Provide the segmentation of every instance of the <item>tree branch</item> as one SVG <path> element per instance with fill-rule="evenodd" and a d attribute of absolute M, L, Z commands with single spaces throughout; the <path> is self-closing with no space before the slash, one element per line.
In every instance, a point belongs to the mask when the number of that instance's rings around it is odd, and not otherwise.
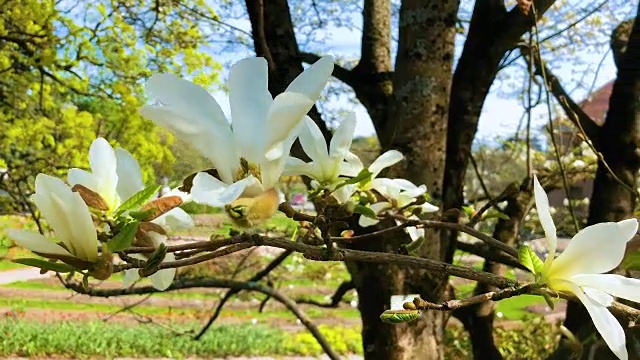
<path fill-rule="evenodd" d="M 206 278 L 208 279 L 199 278 L 176 281 L 165 291 L 193 288 L 227 288 L 239 291 L 244 290 L 254 291 L 262 293 L 272 297 L 282 304 L 298 318 L 305 327 L 309 330 L 328 356 L 333 360 L 340 360 L 339 356 L 332 348 L 316 326 L 311 320 L 298 306 L 293 300 L 273 288 L 267 287 L 255 282 L 246 282 L 230 280 Z M 76 282 L 64 282 L 65 287 L 79 293 L 92 296 L 105 297 L 128 295 L 134 295 L 149 294 L 159 292 L 158 290 L 150 286 L 132 288 L 110 289 L 93 289 L 85 290 L 81 284 Z"/>

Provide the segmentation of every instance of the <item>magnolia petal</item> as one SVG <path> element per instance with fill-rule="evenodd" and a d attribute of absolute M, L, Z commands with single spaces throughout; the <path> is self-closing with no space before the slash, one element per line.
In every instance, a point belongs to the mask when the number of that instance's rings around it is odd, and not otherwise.
<path fill-rule="evenodd" d="M 91 190 L 98 193 L 98 186 L 97 181 L 95 175 L 87 171 L 75 168 L 71 168 L 68 172 L 67 179 L 68 183 L 72 186 L 78 184 L 82 185 Z M 36 192 L 40 192 L 37 190 L 36 188 Z"/>
<path fill-rule="evenodd" d="M 119 204 L 120 200 L 117 193 L 118 178 L 117 173 L 117 161 L 114 150 L 110 144 L 103 138 L 98 138 L 92 142 L 89 152 L 89 161 L 91 166 L 92 174 L 94 175 L 97 187 L 95 191 L 99 193 L 107 203 L 111 209 L 115 209 Z"/>
<path fill-rule="evenodd" d="M 260 183 L 255 177 L 251 176 L 229 185 L 226 184 L 206 173 L 200 172 L 194 178 L 191 193 L 194 201 L 216 207 L 221 207 L 230 203 L 242 195 L 245 190 L 251 186 Z"/>
<path fill-rule="evenodd" d="M 400 194 L 402 189 L 398 185 L 398 184 L 391 179 L 387 178 L 374 178 L 370 184 L 370 188 L 374 189 L 380 193 L 380 194 L 389 199 L 397 199 Z"/>
<path fill-rule="evenodd" d="M 313 102 L 306 96 L 296 93 L 289 93 L 285 92 L 277 96 L 273 101 L 267 115 L 266 132 L 261 134 L 262 139 L 266 136 L 266 146 L 264 154 L 269 154 L 266 159 L 273 160 L 288 155 L 288 149 L 284 149 L 283 144 L 298 127 L 303 118 L 313 105 Z M 287 154 L 283 153 L 287 150 Z"/>
<path fill-rule="evenodd" d="M 434 205 L 427 202 L 425 202 L 425 203 L 421 205 L 422 212 L 426 213 L 430 213 L 439 211 L 439 207 Z"/>
<path fill-rule="evenodd" d="M 395 150 L 389 150 L 378 157 L 369 167 L 369 171 L 373 174 L 372 177 L 375 178 L 382 170 L 395 164 L 402 160 L 405 157 L 399 151 Z"/>
<path fill-rule="evenodd" d="M 422 237 L 424 237 L 425 232 L 423 228 L 411 227 L 406 227 L 405 230 L 413 241 L 415 241 Z"/>
<path fill-rule="evenodd" d="M 361 215 L 359 219 L 358 224 L 361 227 L 367 227 L 375 225 L 380 222 L 378 221 L 380 220 L 370 218 L 363 215 Z"/>
<path fill-rule="evenodd" d="M 610 295 L 605 292 L 589 287 L 581 287 L 586 296 L 595 302 L 604 307 L 608 307 L 612 305 L 614 301 L 614 297 Z"/>
<path fill-rule="evenodd" d="M 261 161 L 265 151 L 265 133 L 269 130 L 266 119 L 272 100 L 271 96 L 268 90 L 268 65 L 266 59 L 259 57 L 255 57 L 242 60 L 232 66 L 228 83 L 229 89 L 229 97 L 234 138 L 239 147 L 240 151 L 248 160 L 255 162 Z"/>
<path fill-rule="evenodd" d="M 260 186 L 260 181 L 256 178 L 251 175 L 243 179 L 232 184 L 228 187 L 220 194 L 219 199 L 224 205 L 228 204 L 232 202 L 241 196 L 246 191 L 253 190 L 249 189 L 256 185 Z M 255 195 L 254 193 L 249 195 Z"/>
<path fill-rule="evenodd" d="M 117 190 L 118 194 L 123 201 L 128 199 L 138 192 L 144 189 L 144 185 L 142 177 L 142 173 L 139 164 L 132 154 L 123 148 L 115 148 L 115 152 L 117 163 L 117 171 L 118 179 Z"/>
<path fill-rule="evenodd" d="M 300 143 L 304 151 L 314 162 L 321 163 L 327 161 L 329 155 L 327 151 L 327 146 L 326 141 L 318 125 L 310 117 L 306 116 L 304 118 L 304 125 L 299 135 Z"/>
<path fill-rule="evenodd" d="M 362 170 L 362 167 L 346 162 L 342 161 L 339 165 L 339 175 L 353 177 L 357 176 L 360 171 Z"/>
<path fill-rule="evenodd" d="M 317 179 L 322 176 L 320 167 L 314 162 L 307 163 L 297 158 L 293 157 L 288 157 L 286 161 L 285 167 L 282 175 L 287 176 L 296 176 L 303 175 L 307 176 L 312 179 Z"/>
<path fill-rule="evenodd" d="M 332 192 L 333 197 L 341 204 L 346 203 L 357 189 L 357 185 L 346 185 Z"/>
<path fill-rule="evenodd" d="M 138 269 L 128 269 L 124 271 L 123 283 L 123 287 L 127 288 L 134 284 L 140 277 L 138 271 Z"/>
<path fill-rule="evenodd" d="M 194 221 L 191 216 L 182 209 L 178 208 L 174 208 L 161 216 L 151 221 L 164 227 L 167 227 L 173 230 L 176 230 L 190 228 L 195 225 Z"/>
<path fill-rule="evenodd" d="M 180 114 L 189 119 L 191 123 L 198 127 L 217 126 L 228 127 L 228 122 L 220 106 L 207 90 L 189 81 L 177 77 L 171 74 L 156 74 L 151 76 L 146 85 L 147 91 L 156 99 L 166 107 L 173 108 L 176 114 Z"/>
<path fill-rule="evenodd" d="M 79 194 L 72 191 L 62 180 L 43 174 L 39 174 L 36 178 L 36 192 L 32 199 L 44 217 L 54 230 L 56 237 L 66 245 L 75 257 L 93 262 L 97 260 L 97 234 L 88 207 Z"/>
<path fill-rule="evenodd" d="M 338 127 L 331 138 L 329 150 L 329 155 L 336 158 L 344 159 L 350 149 L 354 135 L 356 126 L 356 120 L 355 113 L 349 112 L 348 114 Z"/>
<path fill-rule="evenodd" d="M 16 244 L 31 251 L 44 254 L 58 255 L 68 257 L 76 257 L 61 246 L 50 240 L 38 233 L 31 231 L 16 229 L 7 229 L 7 235 L 16 242 Z"/>
<path fill-rule="evenodd" d="M 571 277 L 571 281 L 582 287 L 587 287 L 597 289 L 602 292 L 605 292 L 613 296 L 640 303 L 640 279 L 628 278 L 620 275 L 612 274 L 579 274 Z"/>
<path fill-rule="evenodd" d="M 305 70 L 292 81 L 285 91 L 299 93 L 303 94 L 314 102 L 320 97 L 320 95 L 331 75 L 334 67 L 333 56 L 325 56 L 316 61 L 315 63 Z"/>
<path fill-rule="evenodd" d="M 141 115 L 146 118 L 151 120 L 158 125 L 171 131 L 174 135 L 194 148 L 211 161 L 218 172 L 222 181 L 230 184 L 233 180 L 233 173 L 236 166 L 237 168 L 237 155 L 232 132 L 228 123 L 224 120 L 225 124 L 219 125 L 214 122 L 206 123 L 199 123 L 190 119 L 182 114 L 176 113 L 174 109 L 163 107 L 159 107 L 145 106 L 140 111 Z"/>
<path fill-rule="evenodd" d="M 365 168 L 362 162 L 357 155 L 349 151 L 345 156 L 344 158 L 347 163 L 353 168 L 352 170 L 356 172 L 356 175 Z M 344 174 L 345 175 L 349 176 L 350 175 Z"/>
<path fill-rule="evenodd" d="M 618 227 L 620 231 L 621 239 L 627 239 L 627 242 L 631 241 L 633 237 L 637 234 L 639 225 L 638 220 L 633 218 L 617 222 Z"/>
<path fill-rule="evenodd" d="M 628 360 L 628 354 L 626 348 L 626 340 L 623 328 L 622 327 L 614 316 L 610 313 L 606 307 L 602 306 L 597 302 L 585 295 L 581 289 L 577 285 L 572 285 L 573 292 L 584 305 L 593 321 L 596 328 L 613 353 L 621 360 Z"/>
<path fill-rule="evenodd" d="M 152 286 L 158 290 L 163 291 L 167 289 L 172 283 L 175 277 L 176 273 L 176 268 L 169 268 L 160 270 L 150 276 L 149 276 Z M 165 257 L 163 262 L 171 262 L 175 261 L 175 255 L 172 253 L 167 253 Z"/>
<path fill-rule="evenodd" d="M 547 242 L 548 253 L 543 270 L 545 272 L 549 270 L 555 258 L 557 244 L 556 229 L 552 219 L 547 195 L 535 175 L 534 176 L 534 195 L 536 207 L 541 224 L 544 231 Z"/>
<path fill-rule="evenodd" d="M 630 235 L 625 226 L 621 227 L 617 223 L 610 222 L 606 223 L 601 223 L 586 227 L 577 233 L 572 239 L 562 254 L 557 257 L 550 268 L 550 276 L 561 277 L 567 278 L 577 274 L 595 274 L 604 273 L 610 271 L 619 265 L 623 259 L 627 242 L 631 239 L 624 237 Z M 607 251 L 602 251 L 605 246 Z"/>
<path fill-rule="evenodd" d="M 205 204 L 216 207 L 221 207 L 226 204 L 220 202 L 219 197 L 222 192 L 228 187 L 228 185 L 214 177 L 204 172 L 198 172 L 194 178 L 192 183 L 192 187 L 190 191 L 192 197 L 195 202 Z"/>

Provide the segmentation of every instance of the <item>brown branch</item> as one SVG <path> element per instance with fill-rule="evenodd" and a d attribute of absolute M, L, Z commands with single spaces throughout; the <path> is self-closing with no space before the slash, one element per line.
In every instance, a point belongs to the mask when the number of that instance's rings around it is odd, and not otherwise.
<path fill-rule="evenodd" d="M 463 224 L 430 220 L 417 220 L 409 219 L 403 216 L 397 215 L 390 215 L 390 217 L 401 221 L 408 226 L 420 226 L 430 228 L 443 229 L 447 229 L 466 233 L 484 242 L 491 247 L 502 251 L 516 259 L 518 258 L 518 250 L 497 240 L 496 239 L 477 230 L 469 227 Z"/>
<path fill-rule="evenodd" d="M 496 251 L 491 249 L 489 246 L 482 242 L 470 243 L 458 241 L 456 244 L 456 248 L 461 251 L 476 255 L 493 262 L 502 264 L 529 272 L 530 270 L 516 260 L 512 257 Z"/>
<path fill-rule="evenodd" d="M 224 306 L 229 299 L 233 296 L 241 291 L 241 289 L 231 289 L 227 291 L 227 292 L 217 305 L 212 316 L 210 317 L 208 321 L 198 334 L 193 338 L 196 340 L 200 340 L 201 338 L 215 321 L 219 316 Z M 274 269 L 280 265 L 293 251 L 285 251 L 270 263 L 263 269 L 248 280 L 248 282 L 257 282 L 261 280 L 266 276 Z"/>
<path fill-rule="evenodd" d="M 305 304 L 312 305 L 325 308 L 337 308 L 345 295 L 349 291 L 355 289 L 355 285 L 353 280 L 345 281 L 340 284 L 331 298 L 331 303 L 324 303 L 309 299 L 298 299 L 295 301 L 299 304 Z"/>
<path fill-rule="evenodd" d="M 255 282 L 245 282 L 229 280 L 206 278 L 208 279 L 198 278 L 178 281 L 174 282 L 166 291 L 193 288 L 226 288 L 240 290 L 246 290 L 259 292 L 272 297 L 282 304 L 298 318 L 305 327 L 309 330 L 328 356 L 334 360 L 340 359 L 339 355 L 335 352 L 316 326 L 311 320 L 297 305 L 293 300 L 273 288 L 267 287 Z M 81 284 L 76 282 L 65 282 L 65 287 L 79 293 L 92 296 L 105 297 L 128 295 L 137 295 L 155 293 L 160 291 L 150 286 L 133 288 L 107 289 L 91 289 L 85 290 Z"/>
<path fill-rule="evenodd" d="M 497 301 L 516 296 L 528 294 L 533 295 L 545 295 L 551 298 L 561 298 L 572 301 L 579 302 L 579 299 L 572 294 L 566 293 L 560 293 L 544 288 L 539 288 L 534 284 L 527 284 L 521 286 L 506 288 L 481 294 L 464 299 L 458 300 L 451 300 L 440 303 L 435 303 L 429 302 L 417 297 L 413 301 L 413 305 L 418 310 L 432 310 L 449 311 L 459 309 L 488 301 Z M 638 323 L 640 320 L 640 310 L 634 308 L 616 301 L 608 308 L 613 313 L 625 319 L 629 323 Z"/>

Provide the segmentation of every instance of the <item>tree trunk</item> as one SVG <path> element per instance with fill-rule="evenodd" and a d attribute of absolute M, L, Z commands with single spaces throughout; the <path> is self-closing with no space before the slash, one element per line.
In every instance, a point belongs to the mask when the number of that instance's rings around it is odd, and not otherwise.
<path fill-rule="evenodd" d="M 389 177 L 402 177 L 419 184 L 426 184 L 430 193 L 438 197 L 441 192 L 445 158 L 446 125 L 454 49 L 455 21 L 458 3 L 454 0 L 424 0 L 420 1 L 404 1 L 400 11 L 399 45 L 395 73 L 393 79 L 393 95 L 387 119 L 383 124 L 384 130 L 378 134 L 384 149 L 394 148 L 402 152 L 407 159 L 390 171 Z M 392 265 L 356 263 L 349 263 L 348 267 L 354 280 L 360 298 L 359 307 L 363 323 L 363 339 L 365 359 L 442 359 L 442 348 L 441 344 L 446 314 L 442 312 L 426 312 L 416 321 L 407 324 L 393 325 L 380 322 L 379 315 L 388 308 L 391 295 L 417 293 L 431 301 L 442 300 L 447 281 L 445 276 Z M 369 250 L 391 252 L 396 252 L 400 244 L 408 241 L 402 232 L 363 245 Z M 422 256 L 435 259 L 442 259 L 437 234 L 432 233 L 422 250 Z"/>
<path fill-rule="evenodd" d="M 606 116 L 606 120 L 599 133 L 599 149 L 605 161 L 618 179 L 613 177 L 602 161 L 599 162 L 590 203 L 588 223 L 590 225 L 602 222 L 617 221 L 633 217 L 636 204 L 637 175 L 640 170 L 640 66 L 640 5 L 624 54 L 617 53 L 613 56 L 617 59 L 618 74 L 609 102 L 609 108 Z M 586 310 L 580 303 L 570 302 L 568 306 L 565 326 L 572 332 L 586 337 L 596 331 Z M 624 49 L 619 40 L 623 34 L 614 31 L 617 37 L 612 39 L 613 51 Z M 551 360 L 565 358 L 567 349 L 562 346 L 551 356 Z M 611 359 L 616 358 L 611 352 L 607 351 Z"/>

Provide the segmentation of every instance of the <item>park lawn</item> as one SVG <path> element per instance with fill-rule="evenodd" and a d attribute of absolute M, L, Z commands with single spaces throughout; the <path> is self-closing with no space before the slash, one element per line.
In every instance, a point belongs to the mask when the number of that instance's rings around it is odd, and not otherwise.
<path fill-rule="evenodd" d="M 203 325 L 199 323 L 172 324 L 171 328 L 149 325 L 138 325 L 97 322 L 71 322 L 43 323 L 20 320 L 2 320 L 0 324 L 0 333 L 8 335 L 0 337 L 0 356 L 50 356 L 59 355 L 80 358 L 93 357 L 108 358 L 128 356 L 135 357 L 160 357 L 181 358 L 195 356 L 203 358 L 237 356 L 295 355 L 316 356 L 322 354 L 322 350 L 313 337 L 305 331 L 291 332 L 277 328 L 258 324 L 226 325 L 216 325 L 199 341 L 193 341 L 191 336 Z M 335 350 L 342 354 L 362 352 L 358 327 L 325 326 L 321 325 L 320 329 Z"/>

